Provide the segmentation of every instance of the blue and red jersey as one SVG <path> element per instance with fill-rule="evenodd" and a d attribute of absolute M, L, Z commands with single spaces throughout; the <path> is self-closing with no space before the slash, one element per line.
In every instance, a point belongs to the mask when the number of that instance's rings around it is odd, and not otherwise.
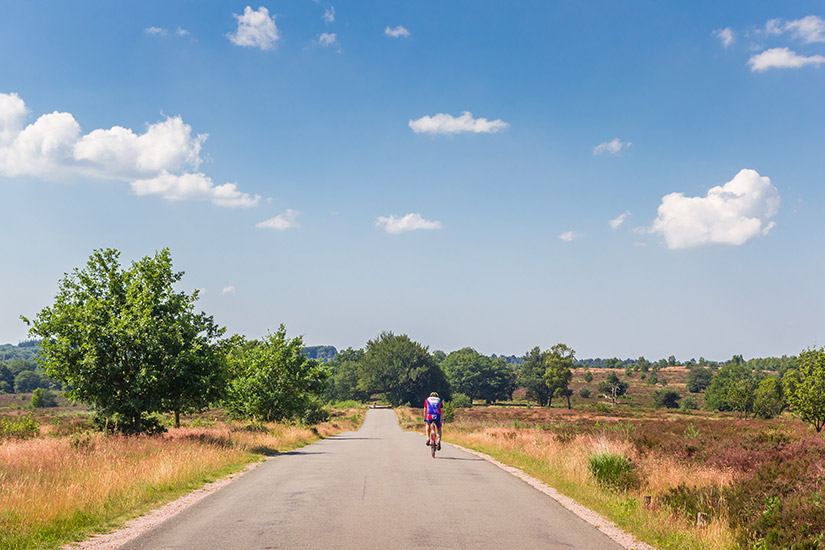
<path fill-rule="evenodd" d="M 442 401 L 439 397 L 431 396 L 426 399 L 425 404 L 425 421 L 439 420 L 440 421 L 442 413 Z"/>

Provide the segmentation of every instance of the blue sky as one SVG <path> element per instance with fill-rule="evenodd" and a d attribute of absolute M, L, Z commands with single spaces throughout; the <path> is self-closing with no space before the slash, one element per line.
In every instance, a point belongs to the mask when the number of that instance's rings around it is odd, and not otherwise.
<path fill-rule="evenodd" d="M 83 265 L 94 248 L 117 247 L 125 263 L 169 246 L 186 290 L 201 289 L 200 306 L 231 332 L 257 338 L 282 324 L 309 344 L 361 347 L 383 329 L 405 334 L 433 348 L 449 351 L 469 345 L 484 353 L 517 354 L 564 341 L 582 357 L 712 358 L 792 354 L 825 343 L 825 191 L 825 13 L 820 2 L 347 2 L 294 0 L 251 4 L 219 2 L 3 2 L 0 28 L 0 225 L 5 259 L 0 275 L 0 342 L 16 342 L 27 336 L 19 315 L 31 316 L 53 300 L 61 274 Z"/>

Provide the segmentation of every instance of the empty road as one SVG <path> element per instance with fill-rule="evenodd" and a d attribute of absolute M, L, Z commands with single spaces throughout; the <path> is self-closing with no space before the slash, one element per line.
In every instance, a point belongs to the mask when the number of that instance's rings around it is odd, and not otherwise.
<path fill-rule="evenodd" d="M 369 410 L 361 430 L 340 435 L 274 458 L 122 547 L 126 549 L 263 549 L 296 548 L 365 550 L 406 548 L 483 549 L 542 549 L 621 550 L 620 546 L 545 495 L 489 463 L 446 444 L 433 461 L 422 436 L 400 430 L 393 410 Z"/>

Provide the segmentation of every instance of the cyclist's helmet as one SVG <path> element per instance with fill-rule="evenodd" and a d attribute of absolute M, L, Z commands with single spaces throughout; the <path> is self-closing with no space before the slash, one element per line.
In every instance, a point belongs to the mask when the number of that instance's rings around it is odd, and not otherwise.
<path fill-rule="evenodd" d="M 431 392 L 430 396 L 440 397 L 439 396 L 437 392 Z"/>

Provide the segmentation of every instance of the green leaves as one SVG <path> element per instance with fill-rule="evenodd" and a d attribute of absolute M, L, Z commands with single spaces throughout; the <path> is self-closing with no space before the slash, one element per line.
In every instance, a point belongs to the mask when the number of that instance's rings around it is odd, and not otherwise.
<path fill-rule="evenodd" d="M 471 399 L 483 399 L 489 403 L 501 399 L 510 399 L 515 388 L 515 376 L 505 362 L 501 359 L 494 359 L 479 353 L 473 349 L 468 347 L 453 352 L 446 356 L 441 365 L 453 390 L 464 394 Z"/>
<path fill-rule="evenodd" d="M 794 414 L 800 417 L 803 421 L 811 423 L 819 433 L 825 425 L 825 348 L 818 349 L 808 349 L 799 354 L 799 365 L 795 370 L 788 372 L 785 378 L 786 394 L 787 400 Z"/>

